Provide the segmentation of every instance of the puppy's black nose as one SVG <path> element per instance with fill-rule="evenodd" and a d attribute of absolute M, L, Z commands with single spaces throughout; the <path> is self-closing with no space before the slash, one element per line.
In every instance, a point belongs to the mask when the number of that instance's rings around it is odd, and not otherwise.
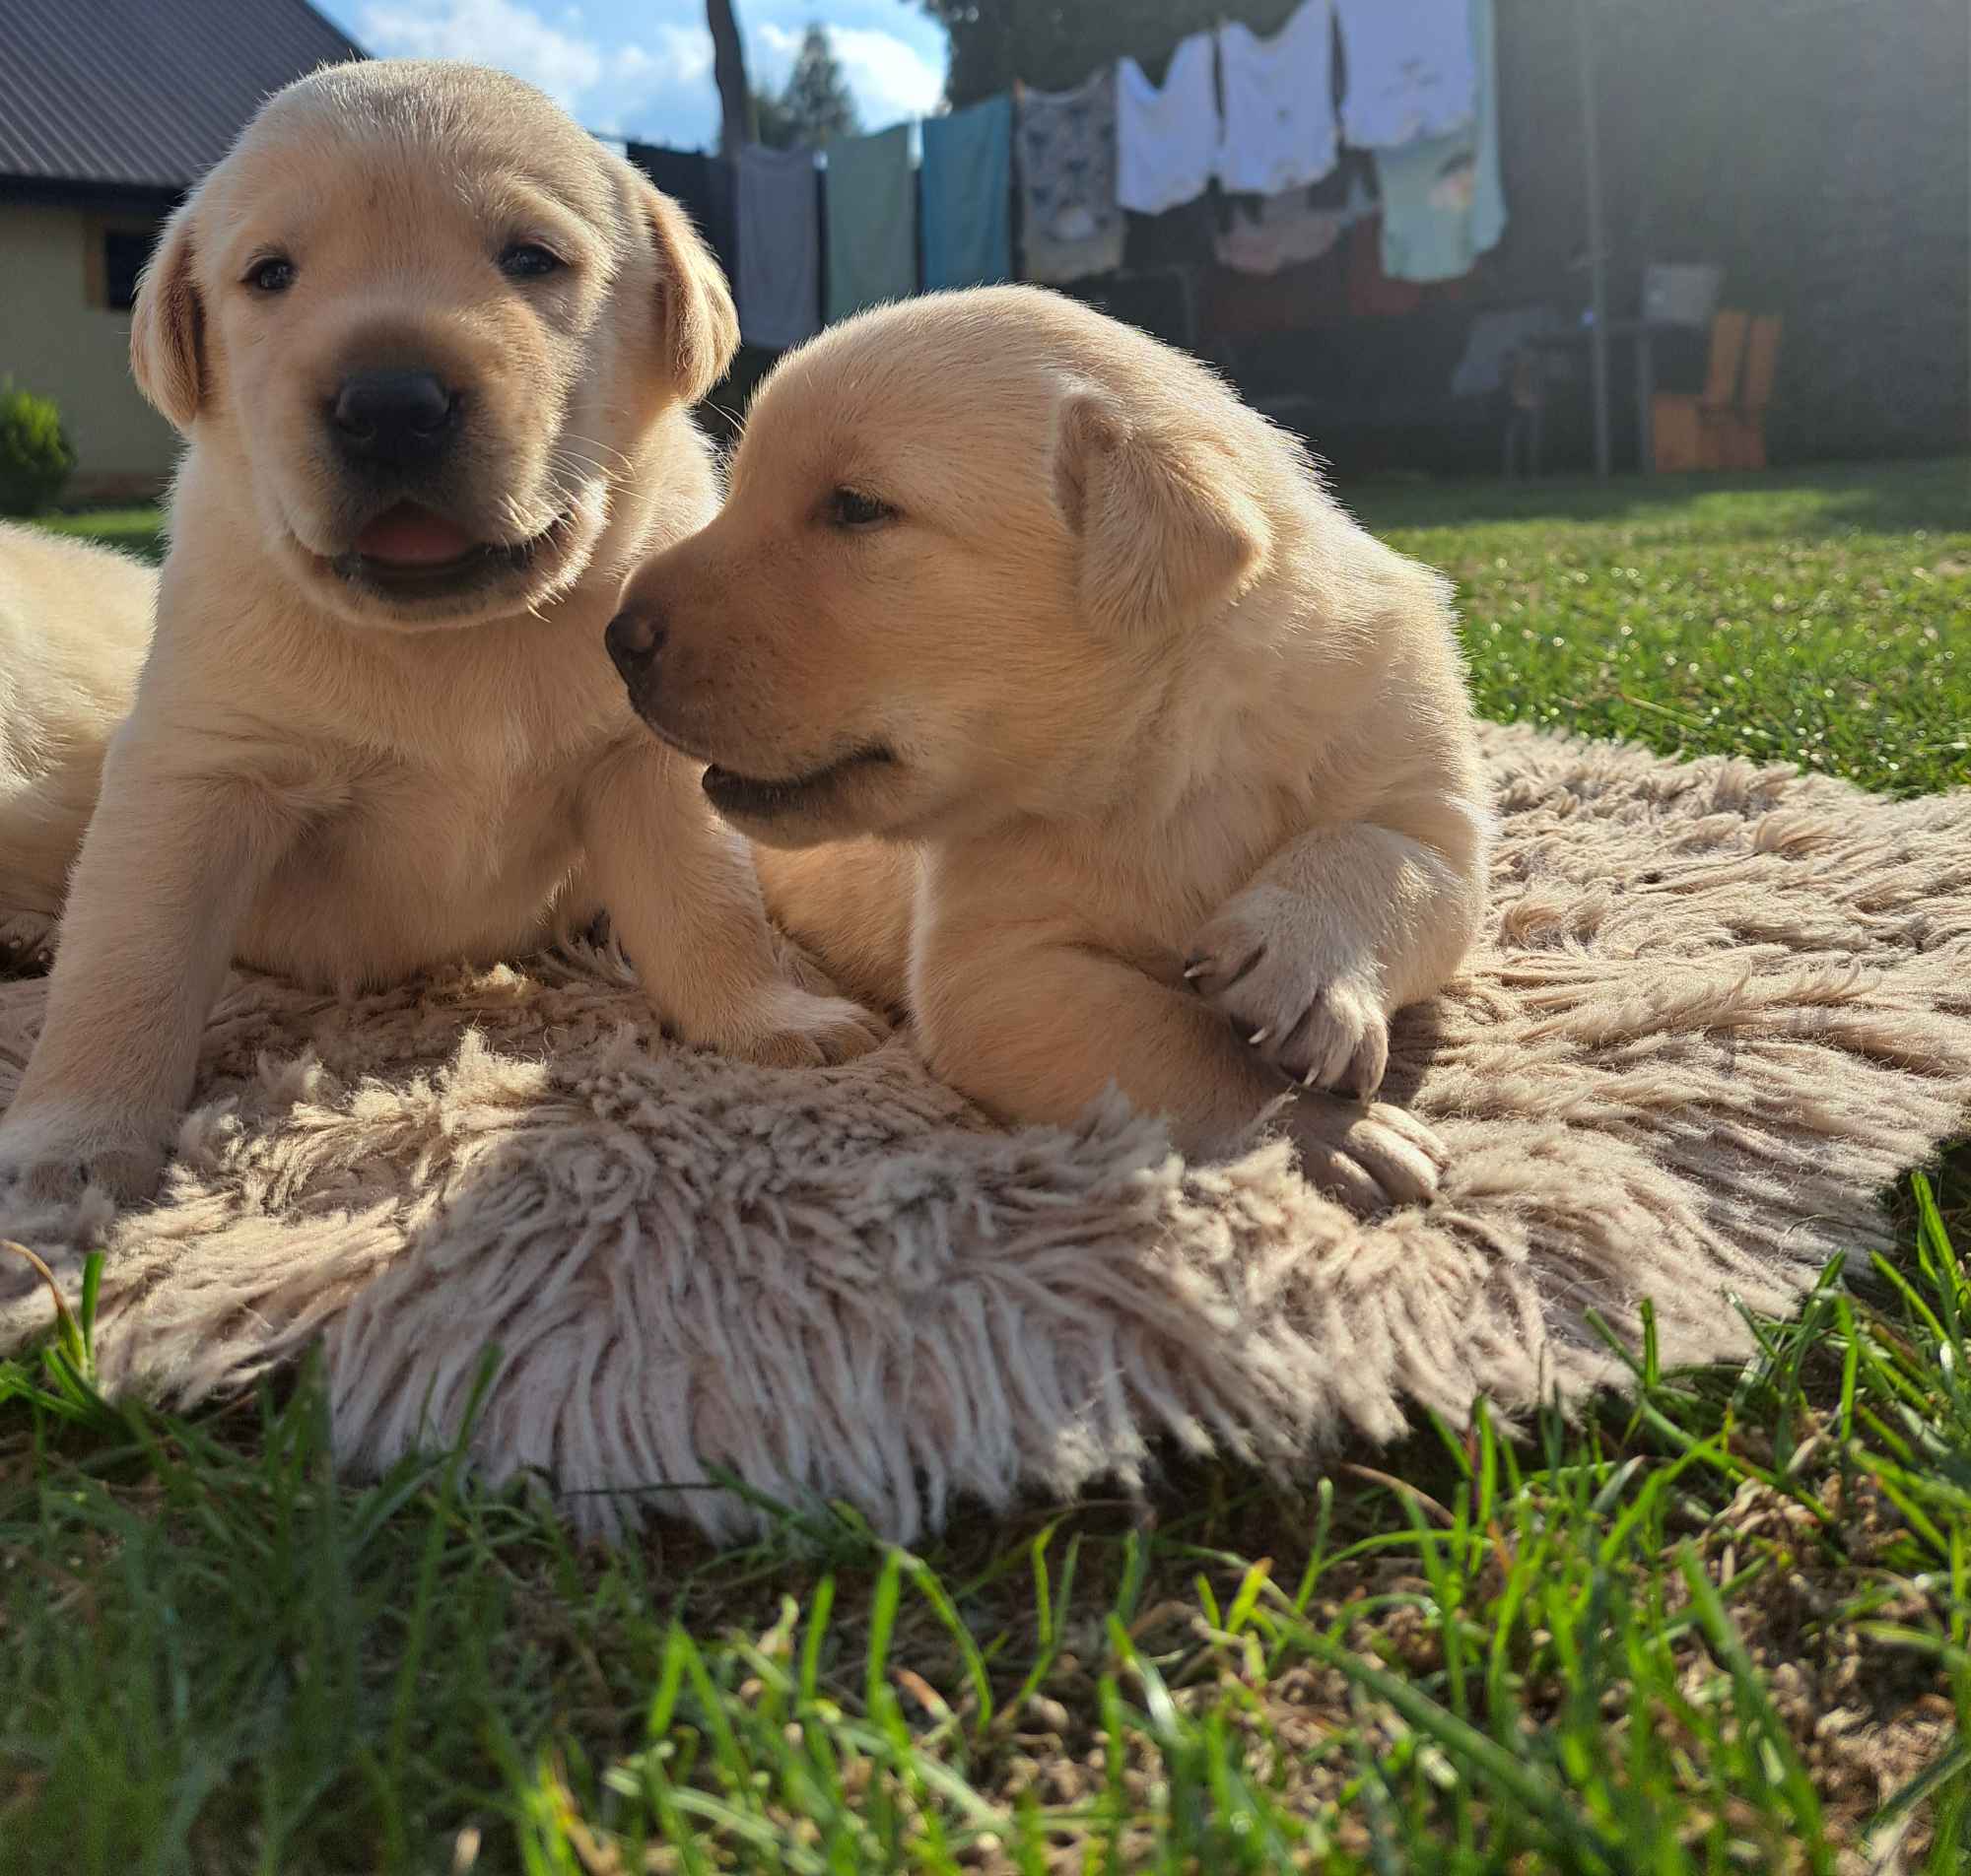
<path fill-rule="evenodd" d="M 343 451 L 359 460 L 385 466 L 408 467 L 427 462 L 441 451 L 450 439 L 458 399 L 433 372 L 414 369 L 391 369 L 353 373 L 340 386 L 331 411 L 332 424 Z"/>
<path fill-rule="evenodd" d="M 625 680 L 633 683 L 645 676 L 663 646 L 667 629 L 653 613 L 627 610 L 612 619 L 605 631 L 605 645 L 614 664 Z"/>

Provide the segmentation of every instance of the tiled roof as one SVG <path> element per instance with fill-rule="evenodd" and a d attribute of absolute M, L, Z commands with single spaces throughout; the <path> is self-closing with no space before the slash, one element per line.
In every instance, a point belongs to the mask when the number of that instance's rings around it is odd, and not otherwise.
<path fill-rule="evenodd" d="M 0 182 L 72 183 L 148 192 L 182 192 L 218 161 L 266 96 L 321 64 L 363 56 L 361 49 L 303 0 L 232 0 L 221 8 L 206 0 L 0 0 Z"/>

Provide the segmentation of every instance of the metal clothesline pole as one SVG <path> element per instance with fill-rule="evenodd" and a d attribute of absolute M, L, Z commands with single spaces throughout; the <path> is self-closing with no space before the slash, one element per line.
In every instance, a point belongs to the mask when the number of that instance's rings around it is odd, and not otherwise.
<path fill-rule="evenodd" d="M 1593 23 L 1594 0 L 1575 0 L 1589 231 L 1589 255 L 1592 318 L 1590 341 L 1596 475 L 1604 482 L 1612 472 L 1609 423 L 1606 266 L 1598 142 L 1598 121 Z"/>

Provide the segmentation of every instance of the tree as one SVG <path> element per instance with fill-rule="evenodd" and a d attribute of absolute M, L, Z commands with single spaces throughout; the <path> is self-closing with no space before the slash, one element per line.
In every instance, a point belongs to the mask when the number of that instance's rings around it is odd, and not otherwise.
<path fill-rule="evenodd" d="M 714 45 L 714 74 L 721 104 L 720 151 L 727 159 L 734 157 L 743 146 L 758 139 L 759 129 L 755 98 L 748 77 L 741 35 L 731 0 L 707 0 L 707 22 Z"/>
<path fill-rule="evenodd" d="M 756 91 L 753 95 L 757 141 L 766 146 L 778 149 L 792 148 L 802 140 L 782 96 L 766 91 Z"/>
<path fill-rule="evenodd" d="M 804 145 L 819 147 L 836 137 L 854 135 L 860 127 L 857 109 L 826 28 L 817 23 L 808 27 L 787 82 L 777 104 L 775 128 L 782 132 L 786 146 Z"/>
<path fill-rule="evenodd" d="M 852 135 L 860 128 L 857 110 L 826 29 L 817 22 L 808 27 L 787 83 L 779 96 L 752 88 L 733 0 L 707 0 L 707 20 L 714 45 L 714 77 L 719 94 L 721 117 L 720 152 L 729 159 L 745 144 L 760 142 L 772 147 L 820 146 L 834 136 Z"/>

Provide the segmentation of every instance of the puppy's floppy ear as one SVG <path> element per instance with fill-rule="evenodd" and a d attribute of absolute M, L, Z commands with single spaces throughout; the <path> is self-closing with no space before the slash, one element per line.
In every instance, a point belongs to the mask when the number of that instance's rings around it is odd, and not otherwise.
<path fill-rule="evenodd" d="M 145 397 L 181 433 L 189 430 L 205 394 L 204 309 L 192 276 L 197 201 L 196 195 L 173 214 L 141 274 L 137 288 L 131 329 L 131 364 L 137 385 Z"/>
<path fill-rule="evenodd" d="M 1080 546 L 1079 587 L 1082 611 L 1107 630 L 1137 633 L 1178 631 L 1237 598 L 1263 570 L 1272 538 L 1266 516 L 1246 488 L 1231 451 L 1175 426 L 1135 424 L 1116 397 L 1094 386 L 1075 386 L 1067 391 L 1056 408 L 1053 458 L 1054 497 Z"/>
<path fill-rule="evenodd" d="M 690 405 L 701 401 L 722 376 L 739 345 L 739 327 L 731 293 L 719 265 L 682 208 L 639 174 L 639 204 L 647 225 L 661 272 L 658 314 L 662 342 L 681 399 Z"/>

